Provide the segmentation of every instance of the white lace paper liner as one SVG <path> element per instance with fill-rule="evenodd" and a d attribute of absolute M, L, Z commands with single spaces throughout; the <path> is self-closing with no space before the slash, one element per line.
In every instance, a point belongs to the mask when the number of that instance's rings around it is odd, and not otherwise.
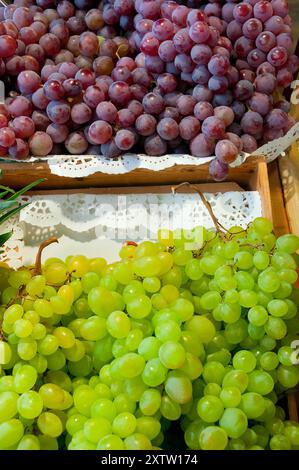
<path fill-rule="evenodd" d="M 102 156 L 88 155 L 55 155 L 48 158 L 40 158 L 32 157 L 26 161 L 31 162 L 42 161 L 47 161 L 52 174 L 71 178 L 86 177 L 98 172 L 109 174 L 125 174 L 130 172 L 139 168 L 155 171 L 159 171 L 177 165 L 201 165 L 210 162 L 214 157 L 201 158 L 188 155 L 167 155 L 159 157 L 131 154 L 128 153 L 120 157 L 113 159 L 106 158 Z M 263 155 L 269 163 L 285 152 L 299 137 L 299 123 L 296 123 L 285 136 L 268 143 L 262 146 L 251 155 L 243 153 L 239 155 L 238 159 L 234 162 L 232 166 L 238 166 L 251 156 Z"/>
<path fill-rule="evenodd" d="M 95 195 L 94 194 L 48 195 L 26 197 L 22 199 L 30 202 L 13 221 L 7 222 L 3 228 L 3 232 L 12 229 L 13 237 L 6 243 L 6 252 L 0 255 L 0 260 L 7 260 L 14 269 L 24 264 L 33 264 L 39 244 L 54 234 L 61 242 L 48 247 L 45 254 L 46 257 L 56 256 L 64 258 L 69 255 L 80 253 L 90 257 L 101 256 L 111 262 L 116 260 L 121 244 L 127 240 L 155 239 L 159 228 L 173 229 L 180 228 L 190 229 L 200 225 L 208 228 L 213 227 L 213 223 L 206 209 L 196 194 L 165 194 Z M 225 193 L 205 194 L 221 224 L 227 227 L 238 225 L 245 227 L 255 218 L 262 214 L 260 196 L 258 192 L 231 191 Z"/>

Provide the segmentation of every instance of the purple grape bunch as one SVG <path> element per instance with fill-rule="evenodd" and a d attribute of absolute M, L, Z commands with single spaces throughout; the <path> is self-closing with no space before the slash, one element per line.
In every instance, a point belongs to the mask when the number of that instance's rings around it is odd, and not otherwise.
<path fill-rule="evenodd" d="M 289 105 L 285 99 L 274 100 L 274 92 L 279 88 L 288 88 L 299 66 L 299 58 L 292 53 L 293 44 L 287 0 L 210 1 L 205 3 L 195 0 L 184 2 L 156 0 L 105 0 L 100 2 L 89 0 L 62 1 L 46 0 L 15 0 L 13 4 L 0 8 L 0 74 L 6 81 L 10 91 L 5 104 L 0 106 L 0 155 L 20 159 L 35 155 L 95 153 L 114 158 L 127 151 L 157 156 L 167 153 L 189 153 L 199 158 L 215 155 L 210 165 L 210 175 L 219 182 L 227 176 L 230 163 L 234 162 L 240 152 L 252 153 L 262 144 L 283 136 L 294 125 L 294 120 L 288 115 Z"/>

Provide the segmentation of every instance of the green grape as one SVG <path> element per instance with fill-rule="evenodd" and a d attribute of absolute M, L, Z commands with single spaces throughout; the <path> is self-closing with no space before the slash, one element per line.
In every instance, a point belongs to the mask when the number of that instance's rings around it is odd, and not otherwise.
<path fill-rule="evenodd" d="M 287 327 L 285 323 L 281 318 L 270 316 L 267 322 L 264 327 L 266 334 L 271 338 L 277 340 L 281 339 L 285 337 L 287 333 Z"/>
<path fill-rule="evenodd" d="M 116 410 L 118 414 L 124 412 L 134 413 L 136 409 L 136 403 L 129 396 L 124 393 L 120 393 L 115 397 L 114 402 L 113 402 L 116 408 Z"/>
<path fill-rule="evenodd" d="M 32 333 L 33 327 L 32 323 L 29 321 L 25 319 L 21 318 L 14 323 L 14 332 L 16 336 L 20 338 L 24 338 L 28 337 Z"/>
<path fill-rule="evenodd" d="M 197 334 L 193 331 L 182 331 L 181 336 L 180 342 L 181 342 L 186 352 L 189 352 L 194 355 L 199 357 L 202 361 L 205 356 L 205 351 L 203 345 L 199 340 L 198 342 Z"/>
<path fill-rule="evenodd" d="M 69 372 L 73 375 L 77 377 L 84 377 L 89 376 L 93 369 L 93 364 L 92 359 L 89 355 L 85 354 L 79 361 L 74 362 L 70 362 L 68 365 Z"/>
<path fill-rule="evenodd" d="M 173 267 L 164 274 L 162 278 L 162 282 L 163 286 L 170 285 L 172 285 L 178 288 L 181 286 L 182 282 L 182 272 L 179 267 L 174 266 L 176 267 Z"/>
<path fill-rule="evenodd" d="M 170 421 L 175 421 L 179 419 L 181 415 L 181 408 L 179 404 L 175 402 L 169 397 L 167 395 L 163 395 L 161 401 L 161 403 L 160 410 L 163 417 Z"/>
<path fill-rule="evenodd" d="M 150 336 L 148 337 L 143 339 L 139 345 L 138 348 L 138 352 L 147 361 L 158 357 L 159 351 L 160 348 L 162 343 L 159 339 L 155 337 Z"/>
<path fill-rule="evenodd" d="M 206 426 L 201 420 L 197 419 L 196 420 L 190 423 L 186 428 L 184 435 L 185 441 L 189 449 L 196 450 L 200 449 L 199 444 L 199 438 L 201 431 L 205 429 L 207 427 Z"/>
<path fill-rule="evenodd" d="M 48 372 L 46 377 L 47 379 L 47 383 L 52 383 L 57 385 L 63 389 L 64 390 L 70 392 L 72 392 L 73 388 L 73 385 L 71 380 L 69 376 L 64 372 L 59 370 L 60 371 L 50 371 Z"/>
<path fill-rule="evenodd" d="M 242 318 L 231 324 L 227 324 L 225 328 L 224 335 L 229 344 L 237 344 L 242 342 L 247 336 L 247 322 L 243 319 Z"/>
<path fill-rule="evenodd" d="M 289 366 L 281 365 L 280 365 L 277 370 L 277 378 L 280 384 L 284 387 L 289 389 L 294 387 L 298 384 L 299 380 L 299 372 L 298 368 L 294 365 Z"/>
<path fill-rule="evenodd" d="M 248 319 L 251 324 L 255 326 L 262 326 L 266 323 L 268 319 L 268 315 L 267 311 L 263 306 L 259 305 L 255 305 L 255 306 L 251 308 L 248 312 Z"/>
<path fill-rule="evenodd" d="M 92 418 L 104 418 L 111 422 L 113 421 L 116 415 L 116 408 L 113 402 L 110 400 L 106 398 L 102 398 L 98 399 L 96 394 L 95 393 L 95 398 L 92 402 L 90 399 L 90 414 Z M 81 404 L 80 408 L 82 409 L 82 405 Z M 84 414 L 87 416 L 86 411 Z M 75 404 L 75 405 L 77 409 L 76 402 Z"/>
<path fill-rule="evenodd" d="M 136 328 L 133 328 L 128 334 L 125 341 L 126 349 L 127 347 L 128 351 L 133 351 L 137 350 L 143 338 L 143 333 L 140 329 Z"/>
<path fill-rule="evenodd" d="M 282 434 L 276 434 L 270 439 L 269 446 L 271 450 L 291 450 L 291 443 L 287 437 Z"/>
<path fill-rule="evenodd" d="M 73 310 L 76 316 L 81 319 L 86 318 L 87 318 L 91 315 L 91 311 L 88 304 L 87 298 L 83 297 L 80 297 L 75 301 L 73 306 Z"/>
<path fill-rule="evenodd" d="M 140 398 L 143 393 L 147 388 L 146 384 L 145 383 L 141 377 L 135 377 L 130 379 L 126 379 L 124 382 L 124 390 L 125 392 L 130 398 L 131 399 L 136 402 L 140 400 Z"/>
<path fill-rule="evenodd" d="M 99 417 L 91 415 L 91 408 L 93 404 L 98 398 L 96 391 L 87 385 L 80 385 L 74 390 L 73 397 L 74 401 L 74 405 L 80 414 L 88 417 L 92 416 L 93 417 Z M 101 416 L 104 417 L 106 416 Z"/>
<path fill-rule="evenodd" d="M 135 417 L 132 413 L 126 412 L 122 412 L 115 417 L 112 423 L 112 429 L 113 433 L 121 438 L 125 438 L 133 434 L 136 428 L 137 421 Z"/>
<path fill-rule="evenodd" d="M 184 322 L 192 318 L 192 317 L 194 313 L 194 306 L 192 302 L 193 300 L 192 296 L 191 295 L 191 300 L 189 300 L 185 298 L 178 298 L 171 306 L 171 310 L 177 313 L 182 321 Z"/>
<path fill-rule="evenodd" d="M 255 370 L 248 375 L 248 385 L 247 390 L 250 392 L 255 392 L 262 395 L 266 395 L 272 391 L 274 386 L 274 383 L 272 378 L 270 374 L 267 372 L 259 370 Z"/>
<path fill-rule="evenodd" d="M 260 365 L 265 371 L 270 371 L 276 369 L 279 363 L 279 358 L 276 353 L 275 353 L 271 351 L 263 353 L 259 359 Z"/>
<path fill-rule="evenodd" d="M 212 423 L 218 421 L 221 417 L 224 411 L 224 407 L 222 401 L 218 397 L 211 395 L 206 395 L 199 400 L 197 406 L 197 411 L 200 418 L 204 421 L 208 423 Z"/>
<path fill-rule="evenodd" d="M 58 385 L 54 383 L 47 383 L 43 385 L 42 385 L 39 390 L 39 394 L 44 404 L 47 408 L 55 409 L 59 409 L 62 404 L 63 404 L 65 397 L 64 390 Z"/>
<path fill-rule="evenodd" d="M 17 408 L 18 394 L 12 391 L 4 391 L 0 393 L 0 423 L 8 420 L 14 417 L 17 413 Z"/>
<path fill-rule="evenodd" d="M 126 451 L 127 450 L 151 450 L 152 446 L 150 441 L 146 435 L 139 433 L 135 433 L 125 438 L 124 443 Z"/>
<path fill-rule="evenodd" d="M 243 371 L 247 373 L 252 371 L 255 369 L 256 365 L 256 359 L 254 355 L 249 351 L 244 350 L 240 350 L 234 355 L 233 360 L 233 365 L 235 369 L 243 370 Z"/>
<path fill-rule="evenodd" d="M 133 265 L 134 272 L 135 272 L 137 276 L 144 277 L 153 277 L 157 276 L 160 272 L 162 268 L 162 264 L 158 257 L 156 256 L 144 256 L 142 257 L 138 257 L 134 260 Z"/>
<path fill-rule="evenodd" d="M 38 313 L 34 310 L 27 310 L 25 314 L 23 316 L 24 319 L 29 321 L 33 326 L 37 324 L 40 320 L 40 317 Z"/>
<path fill-rule="evenodd" d="M 158 323 L 155 329 L 155 334 L 156 336 L 162 343 L 168 341 L 168 340 L 176 342 L 179 341 L 181 334 L 181 330 L 179 326 L 175 321 L 169 320 Z"/>
<path fill-rule="evenodd" d="M 54 337 L 57 339 L 59 347 L 66 349 L 73 347 L 75 343 L 75 337 L 73 332 L 69 329 L 65 327 L 60 326 L 56 328 L 55 328 L 53 332 Z"/>
<path fill-rule="evenodd" d="M 172 372 L 168 374 L 165 384 L 165 390 L 168 396 L 175 402 L 181 404 L 189 403 L 192 399 L 192 385 L 190 379 L 186 377 L 184 373 L 178 371 L 176 372 Z"/>
<path fill-rule="evenodd" d="M 240 305 L 236 304 L 237 303 L 231 304 L 221 303 L 220 305 L 213 310 L 213 315 L 216 320 L 226 322 L 224 323 L 232 324 L 239 320 L 241 315 L 241 310 Z"/>
<path fill-rule="evenodd" d="M 66 429 L 68 433 L 72 436 L 79 431 L 84 429 L 83 428 L 85 423 L 88 419 L 87 417 L 77 413 L 70 416 L 67 420 L 66 425 Z"/>
<path fill-rule="evenodd" d="M 240 251 L 235 255 L 234 260 L 234 261 L 236 265 L 239 269 L 244 270 L 250 269 L 253 265 L 253 258 L 252 254 L 246 251 Z"/>
<path fill-rule="evenodd" d="M 22 306 L 18 304 L 13 304 L 4 311 L 3 319 L 7 322 L 13 324 L 18 320 L 22 318 L 24 311 Z"/>
<path fill-rule="evenodd" d="M 265 334 L 265 330 L 264 326 L 257 326 L 251 323 L 249 323 L 248 328 L 248 333 L 251 339 L 251 340 L 255 341 L 262 340 Z"/>
<path fill-rule="evenodd" d="M 161 384 L 165 381 L 167 370 L 166 366 L 163 364 L 161 360 L 157 358 L 155 358 L 148 360 L 146 364 L 142 373 L 142 379 L 145 384 L 151 387 L 155 387 Z"/>
<path fill-rule="evenodd" d="M 86 421 L 85 422 L 83 426 L 83 432 L 87 440 L 95 444 L 97 444 L 99 440 L 105 436 L 110 434 L 111 432 L 111 424 L 107 419 L 103 418 L 91 418 Z"/>
<path fill-rule="evenodd" d="M 118 311 L 114 311 L 108 316 L 106 324 L 106 327 L 110 335 L 116 338 L 126 338 L 131 328 L 131 322 L 129 318 L 124 312 Z"/>
<path fill-rule="evenodd" d="M 214 255 L 209 255 L 202 257 L 200 260 L 200 267 L 203 272 L 204 273 L 213 276 L 218 268 L 223 265 L 223 260 L 220 256 Z"/>
<path fill-rule="evenodd" d="M 248 376 L 244 371 L 240 370 L 231 370 L 226 373 L 226 374 L 223 379 L 222 386 L 226 388 L 227 387 L 237 387 L 240 391 L 242 393 L 245 391 L 248 385 L 249 380 Z"/>
<path fill-rule="evenodd" d="M 127 310 L 130 317 L 137 319 L 141 319 L 146 317 L 150 314 L 152 307 L 151 301 L 150 298 L 145 295 L 139 295 L 141 296 L 134 298 L 136 299 L 131 299 L 127 305 Z"/>
<path fill-rule="evenodd" d="M 242 289 L 239 293 L 239 302 L 242 307 L 250 308 L 255 306 L 257 304 L 258 300 L 257 293 L 251 290 L 246 289 Z"/>
<path fill-rule="evenodd" d="M 285 366 L 289 366 L 293 365 L 292 354 L 293 356 L 294 351 L 295 350 L 288 346 L 281 346 L 283 347 L 279 348 L 277 355 L 278 355 L 278 359 L 277 362 L 276 367 L 278 366 L 279 362 L 283 365 Z"/>
<path fill-rule="evenodd" d="M 58 450 L 58 443 L 56 439 L 48 436 L 43 435 L 39 435 L 38 440 L 39 438 L 40 445 L 40 449 L 43 450 Z"/>
<path fill-rule="evenodd" d="M 258 285 L 261 290 L 267 293 L 272 293 L 276 291 L 280 286 L 280 280 L 278 274 L 272 269 L 274 268 L 267 268 L 267 269 L 260 273 L 259 277 L 258 278 Z"/>
<path fill-rule="evenodd" d="M 204 365 L 203 372 L 203 377 L 206 383 L 216 383 L 221 386 L 225 373 L 225 369 L 222 363 L 213 361 L 210 361 Z"/>
<path fill-rule="evenodd" d="M 44 318 L 48 318 L 52 317 L 54 312 L 51 304 L 48 300 L 44 299 L 36 299 L 34 303 L 34 310 L 38 313 L 40 317 Z M 56 296 L 54 296 L 50 298 L 54 298 Z"/>
<path fill-rule="evenodd" d="M 122 356 L 128 352 L 128 350 L 126 346 L 126 342 L 125 339 L 116 339 L 113 344 L 112 349 L 112 353 L 115 358 L 121 357 Z"/>
<path fill-rule="evenodd" d="M 218 351 L 217 351 L 208 355 L 207 358 L 207 362 L 214 361 L 222 363 L 223 365 L 227 365 L 230 362 L 231 358 L 231 354 L 227 349 L 223 349 Z"/>
<path fill-rule="evenodd" d="M 146 294 L 145 293 L 143 286 L 141 282 L 136 280 L 133 280 L 124 288 L 123 293 L 123 298 L 126 303 L 133 299 L 137 296 L 142 295 Z"/>
<path fill-rule="evenodd" d="M 167 321 L 173 321 L 180 325 L 182 324 L 179 313 L 172 309 L 168 308 L 166 308 L 154 314 L 151 321 L 152 325 L 156 328 L 159 323 Z"/>
<path fill-rule="evenodd" d="M 257 437 L 257 444 L 264 448 L 267 446 L 269 439 L 269 434 L 267 430 L 264 426 L 257 424 L 252 427 L 252 430 L 256 433 Z"/>
<path fill-rule="evenodd" d="M 237 439 L 243 435 L 247 428 L 248 424 L 247 418 L 244 412 L 240 409 L 232 407 L 233 408 L 226 408 L 223 413 L 219 421 L 220 427 L 225 430 L 228 436 L 232 438 Z"/>
<path fill-rule="evenodd" d="M 266 235 L 272 232 L 273 230 L 273 226 L 271 222 L 267 219 L 262 217 L 257 217 L 259 218 L 255 218 L 251 225 L 253 229 L 261 235 Z"/>
<path fill-rule="evenodd" d="M 296 304 L 292 300 L 286 299 L 285 300 L 286 304 L 287 302 L 288 308 L 288 312 L 285 316 L 285 320 L 288 320 L 296 317 L 297 313 L 297 308 Z"/>
<path fill-rule="evenodd" d="M 38 275 L 33 277 L 32 277 L 30 281 L 27 283 L 26 288 L 27 293 L 32 297 L 39 296 L 41 296 L 45 288 L 46 284 L 46 280 L 44 276 Z"/>
<path fill-rule="evenodd" d="M 66 362 L 66 360 L 65 356 L 62 351 L 58 349 L 56 352 L 51 355 L 47 356 L 47 366 L 49 370 L 53 371 L 57 371 L 61 369 L 65 366 Z"/>
<path fill-rule="evenodd" d="M 2 450 L 8 449 L 13 446 L 17 444 L 23 436 L 24 432 L 24 427 L 21 421 L 17 419 L 10 419 L 0 424 L 0 441 Z"/>
<path fill-rule="evenodd" d="M 80 341 L 76 339 L 75 342 L 74 346 L 70 348 L 64 350 L 64 353 L 67 359 L 70 361 L 76 362 L 80 360 L 84 357 L 85 353 L 85 349 L 83 343 Z"/>
<path fill-rule="evenodd" d="M 39 341 L 38 346 L 38 352 L 41 354 L 46 356 L 52 354 L 56 352 L 59 346 L 58 340 L 57 337 L 51 334 L 47 334 L 44 338 Z"/>
<path fill-rule="evenodd" d="M 83 292 L 87 293 L 94 287 L 96 287 L 100 285 L 100 279 L 99 275 L 95 272 L 87 272 L 86 274 L 82 276 L 81 283 L 81 287 L 82 285 Z"/>
<path fill-rule="evenodd" d="M 30 391 L 23 393 L 19 398 L 17 404 L 18 411 L 20 415 L 24 418 L 28 419 L 32 419 L 36 418 L 41 414 L 43 407 L 43 401 L 40 394 L 34 391 L 30 390 Z"/>
<path fill-rule="evenodd" d="M 291 234 L 287 234 L 279 237 L 276 242 L 276 247 L 279 251 L 291 254 L 296 252 L 299 248 L 299 238 L 295 235 Z"/>
<path fill-rule="evenodd" d="M 287 303 L 284 300 L 274 299 L 270 301 L 267 307 L 268 310 L 270 314 L 276 317 L 282 317 L 286 315 L 288 311 L 288 307 Z"/>
<path fill-rule="evenodd" d="M 15 375 L 14 378 L 14 383 L 15 391 L 18 393 L 22 393 L 26 392 L 31 389 L 34 385 L 37 379 L 37 373 L 35 369 L 31 366 L 29 365 L 22 365 L 18 370 Z"/>
<path fill-rule="evenodd" d="M 143 286 L 146 292 L 155 293 L 159 291 L 161 286 L 161 283 L 159 278 L 157 277 L 146 277 L 143 281 Z"/>
<path fill-rule="evenodd" d="M 223 450 L 227 447 L 228 439 L 226 432 L 218 426 L 209 426 L 202 430 L 199 436 L 199 440 L 200 448 L 204 450 Z"/>
<path fill-rule="evenodd" d="M 107 335 L 107 324 L 106 319 L 101 317 L 95 316 L 91 316 L 83 322 L 80 327 L 80 334 L 83 339 L 90 341 L 95 341 L 99 340 L 103 338 Z M 75 336 L 74 338 L 74 344 L 75 342 Z M 59 345 L 62 347 L 64 346 Z"/>
<path fill-rule="evenodd" d="M 143 370 L 145 365 L 145 361 L 143 357 L 135 353 L 128 353 L 119 358 L 119 371 L 122 377 L 127 378 L 132 378 L 137 376 L 141 374 Z"/>
<path fill-rule="evenodd" d="M 143 414 L 147 416 L 152 416 L 159 410 L 161 403 L 161 395 L 159 391 L 160 390 L 154 389 L 146 389 L 141 396 L 139 404 L 140 409 Z"/>
<path fill-rule="evenodd" d="M 97 258 L 93 258 L 89 260 L 89 271 L 91 272 L 95 272 L 98 274 L 102 274 L 102 273 L 105 269 L 107 266 L 107 262 L 104 258 L 98 257 Z"/>
<path fill-rule="evenodd" d="M 163 309 L 167 307 L 167 303 L 165 299 L 161 294 L 162 293 L 160 293 L 152 295 L 151 300 L 153 309 L 158 310 L 158 311 Z"/>
<path fill-rule="evenodd" d="M 202 373 L 203 369 L 203 367 L 202 363 L 199 358 L 192 354 L 188 352 L 186 352 L 185 361 L 183 365 L 180 369 L 190 380 L 194 380 L 198 378 Z"/>
<path fill-rule="evenodd" d="M 58 416 L 57 416 L 53 413 L 49 412 L 45 412 L 41 414 L 40 415 L 37 420 L 37 425 L 40 431 L 44 434 L 50 437 L 56 437 L 60 436 L 63 430 L 62 422 L 61 421 Z"/>
<path fill-rule="evenodd" d="M 270 259 L 269 254 L 265 251 L 259 250 L 254 253 L 253 259 L 253 263 L 256 268 L 261 271 L 265 270 L 269 265 Z"/>
<path fill-rule="evenodd" d="M 255 283 L 253 278 L 250 273 L 249 273 L 245 271 L 239 271 L 234 274 L 234 278 L 235 278 L 237 282 L 237 286 L 239 290 L 245 289 L 252 290 L 253 290 Z"/>
<path fill-rule="evenodd" d="M 141 433 L 147 437 L 150 441 L 153 441 L 159 434 L 161 430 L 161 426 L 160 422 L 156 419 L 152 417 L 148 417 L 144 416 L 137 419 L 136 424 L 136 433 Z"/>
<path fill-rule="evenodd" d="M 228 449 L 231 450 L 237 451 L 241 450 L 245 450 L 246 449 L 246 445 L 244 441 L 241 439 L 231 439 L 229 440 Z"/>
<path fill-rule="evenodd" d="M 118 282 L 123 285 L 125 285 L 129 283 L 129 282 L 133 280 L 134 275 L 132 262 L 129 260 L 124 260 L 121 262 L 119 262 L 113 265 L 113 276 L 116 280 Z"/>
<path fill-rule="evenodd" d="M 219 294 L 220 293 L 215 291 L 211 291 L 206 293 L 200 298 L 200 303 L 201 307 L 205 310 L 213 310 L 221 301 L 221 295 Z"/>
<path fill-rule="evenodd" d="M 198 315 L 194 315 L 193 318 L 188 321 L 185 325 L 187 330 L 195 332 L 199 341 L 203 343 L 209 343 L 213 338 L 215 336 L 216 330 L 214 325 L 207 317 Z"/>
<path fill-rule="evenodd" d="M 113 450 L 123 450 L 125 449 L 124 444 L 121 438 L 115 435 L 111 434 L 105 436 L 100 439 L 97 446 L 97 450 L 104 450 L 108 451 Z"/>
<path fill-rule="evenodd" d="M 252 392 L 248 392 L 250 393 L 244 393 L 242 396 L 240 404 L 240 409 L 242 409 L 246 415 L 248 419 L 255 419 L 262 415 L 264 413 L 265 409 L 265 400 L 260 394 Z"/>
<path fill-rule="evenodd" d="M 163 343 L 159 350 L 159 357 L 161 362 L 166 368 L 170 369 L 174 369 L 182 367 L 185 361 L 185 351 L 182 345 L 173 341 L 168 341 Z"/>
<path fill-rule="evenodd" d="M 236 407 L 240 404 L 241 398 L 241 392 L 239 388 L 235 386 L 236 387 L 232 386 L 228 387 L 224 387 L 221 391 L 219 396 L 225 408 L 232 408 Z"/>
<path fill-rule="evenodd" d="M 9 344 L 1 340 L 0 341 L 0 365 L 2 365 L 9 364 L 12 358 L 12 352 L 11 348 Z"/>
<path fill-rule="evenodd" d="M 17 450 L 40 450 L 40 443 L 38 437 L 32 434 L 27 434 L 22 437 L 18 444 Z"/>
<path fill-rule="evenodd" d="M 190 262 L 192 259 L 192 252 L 190 251 L 188 251 L 183 248 L 176 248 L 173 253 L 173 257 L 174 263 L 178 265 L 179 266 L 186 266 L 188 262 Z"/>
<path fill-rule="evenodd" d="M 213 395 L 218 397 L 220 396 L 221 388 L 217 383 L 209 383 L 205 386 L 204 391 L 204 395 Z"/>
<path fill-rule="evenodd" d="M 245 443 L 247 447 L 256 445 L 257 440 L 257 436 L 256 432 L 252 429 L 248 428 L 245 432 L 241 437 L 241 438 Z"/>
<path fill-rule="evenodd" d="M 200 261 L 196 259 L 192 259 L 188 261 L 185 267 L 185 271 L 190 280 L 200 280 L 203 275 L 203 273 L 200 267 Z"/>
<path fill-rule="evenodd" d="M 287 438 L 293 447 L 294 446 L 299 446 L 299 428 L 297 424 L 297 422 L 295 426 L 295 424 L 290 424 L 284 428 L 284 434 Z"/>

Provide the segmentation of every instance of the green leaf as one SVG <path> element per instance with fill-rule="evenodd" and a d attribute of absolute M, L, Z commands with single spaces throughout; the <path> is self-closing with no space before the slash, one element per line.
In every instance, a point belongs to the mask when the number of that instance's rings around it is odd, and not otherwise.
<path fill-rule="evenodd" d="M 7 199 L 10 200 L 14 200 L 28 191 L 45 180 L 46 179 L 42 178 L 37 180 L 36 181 L 31 183 L 25 187 L 20 190 L 16 192 L 11 196 Z"/>
<path fill-rule="evenodd" d="M 16 205 L 17 203 L 17 201 L 1 200 L 0 198 L 0 213 Z"/>
<path fill-rule="evenodd" d="M 9 211 L 5 214 L 0 217 L 0 225 L 4 223 L 4 222 L 15 215 L 23 208 L 29 205 L 29 203 L 28 203 L 21 205 Z"/>
<path fill-rule="evenodd" d="M 6 186 L 0 185 L 0 189 L 6 190 L 5 191 L 7 194 L 8 192 L 14 194 L 15 192 L 14 190 Z"/>
<path fill-rule="evenodd" d="M 5 233 L 0 235 L 0 246 L 3 246 L 11 237 L 13 233 L 12 231 Z"/>

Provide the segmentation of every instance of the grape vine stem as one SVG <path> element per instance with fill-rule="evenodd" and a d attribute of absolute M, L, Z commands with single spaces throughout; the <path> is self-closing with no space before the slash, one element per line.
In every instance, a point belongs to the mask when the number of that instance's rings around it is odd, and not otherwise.
<path fill-rule="evenodd" d="M 53 243 L 59 243 L 57 238 L 55 237 L 51 237 L 40 244 L 35 261 L 35 268 L 34 266 L 33 276 L 42 274 L 41 273 L 41 259 L 43 250 L 48 246 Z"/>
<path fill-rule="evenodd" d="M 224 238 L 226 233 L 227 233 L 227 229 L 221 224 L 215 215 L 210 204 L 204 195 L 199 189 L 197 186 L 188 182 L 184 182 L 180 184 L 171 188 L 172 189 L 172 193 L 174 194 L 178 191 L 177 190 L 185 186 L 187 186 L 195 191 L 199 196 L 210 216 L 216 229 L 219 233 L 222 238 Z"/>

